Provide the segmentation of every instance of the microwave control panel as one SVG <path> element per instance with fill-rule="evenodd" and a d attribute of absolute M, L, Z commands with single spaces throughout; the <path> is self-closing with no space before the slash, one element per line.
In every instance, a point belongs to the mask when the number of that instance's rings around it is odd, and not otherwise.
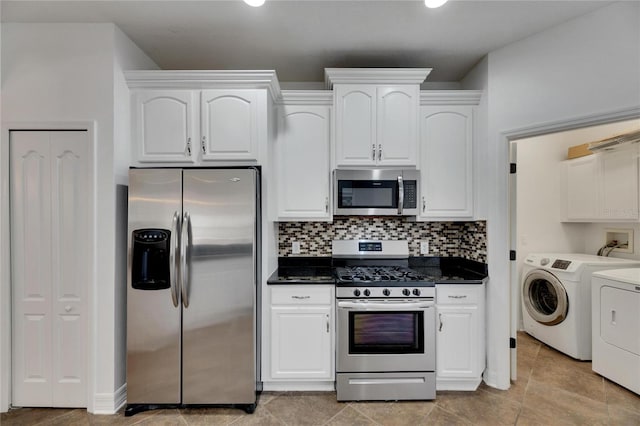
<path fill-rule="evenodd" d="M 409 181 L 404 181 L 404 208 L 416 208 L 417 204 L 417 186 L 416 181 L 413 180 Z"/>

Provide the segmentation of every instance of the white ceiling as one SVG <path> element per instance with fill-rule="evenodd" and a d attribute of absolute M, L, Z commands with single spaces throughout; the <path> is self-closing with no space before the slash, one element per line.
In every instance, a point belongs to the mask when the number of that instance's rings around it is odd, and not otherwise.
<path fill-rule="evenodd" d="M 323 82 L 325 67 L 430 67 L 434 69 L 426 81 L 437 82 L 457 82 L 488 52 L 607 5 L 610 1 L 596 0 L 585 1 L 453 0 L 438 9 L 427 9 L 421 0 L 368 1 L 326 0 L 269 0 L 260 8 L 249 7 L 240 0 L 141 0 L 96 1 L 92 0 L 59 1 L 1 0 L 2 22 L 114 22 L 163 69 L 275 69 L 280 80 L 286 82 Z"/>

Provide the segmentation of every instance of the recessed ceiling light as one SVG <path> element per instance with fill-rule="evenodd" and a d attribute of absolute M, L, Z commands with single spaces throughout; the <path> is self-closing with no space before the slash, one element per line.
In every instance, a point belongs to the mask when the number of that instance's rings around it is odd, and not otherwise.
<path fill-rule="evenodd" d="M 245 3 L 253 7 L 257 7 L 262 6 L 265 2 L 265 0 L 244 0 Z"/>
<path fill-rule="evenodd" d="M 429 8 L 437 8 L 443 5 L 448 1 L 446 0 L 425 0 L 425 6 Z"/>

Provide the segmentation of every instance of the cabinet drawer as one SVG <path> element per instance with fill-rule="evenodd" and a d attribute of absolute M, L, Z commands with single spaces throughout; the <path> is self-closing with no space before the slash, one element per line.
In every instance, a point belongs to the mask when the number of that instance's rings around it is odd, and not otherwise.
<path fill-rule="evenodd" d="M 271 286 L 271 301 L 272 305 L 322 305 L 331 305 L 333 298 L 333 287 L 313 285 L 297 286 L 288 286 Z"/>
<path fill-rule="evenodd" d="M 454 304 L 458 305 L 465 304 L 478 304 L 484 301 L 484 285 L 436 285 L 436 303 L 439 305 Z"/>

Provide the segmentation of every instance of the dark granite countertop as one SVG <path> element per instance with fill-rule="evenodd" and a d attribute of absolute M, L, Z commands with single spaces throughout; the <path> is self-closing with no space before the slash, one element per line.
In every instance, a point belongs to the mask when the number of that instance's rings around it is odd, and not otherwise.
<path fill-rule="evenodd" d="M 474 261 L 459 257 L 409 257 L 409 267 L 421 274 L 430 277 L 437 284 L 481 284 L 487 276 L 487 265 L 481 262 Z M 278 262 L 278 267 L 268 279 L 267 284 L 275 284 L 279 285 L 288 284 L 335 284 L 335 279 L 332 272 L 332 257 L 279 257 Z"/>
<path fill-rule="evenodd" d="M 409 257 L 409 267 L 419 273 L 433 278 L 436 284 L 481 284 L 488 275 L 487 264 L 459 257 Z"/>
<path fill-rule="evenodd" d="M 285 284 L 335 284 L 335 279 L 332 272 L 331 263 L 331 257 L 282 257 L 278 259 L 278 267 L 267 281 L 267 284 L 276 284 L 280 285 Z"/>

